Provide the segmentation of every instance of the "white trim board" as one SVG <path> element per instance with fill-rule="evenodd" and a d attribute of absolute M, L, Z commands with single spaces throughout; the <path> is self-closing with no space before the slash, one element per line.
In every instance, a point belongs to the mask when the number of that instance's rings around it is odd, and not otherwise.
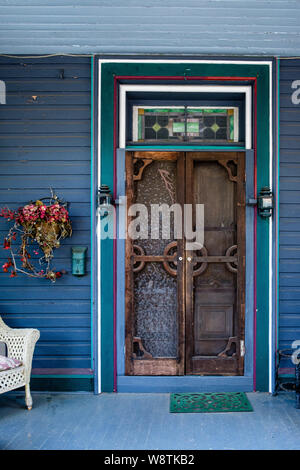
<path fill-rule="evenodd" d="M 251 106 L 252 98 L 251 94 L 252 90 L 251 86 L 237 86 L 215 85 L 120 85 L 119 110 L 119 148 L 126 148 L 126 96 L 127 92 L 167 92 L 178 93 L 182 92 L 191 93 L 203 92 L 210 93 L 245 93 L 245 148 L 249 150 L 252 148 L 252 111 Z"/>
<path fill-rule="evenodd" d="M 126 63 L 131 64 L 135 63 L 146 64 L 190 64 L 212 64 L 245 65 L 265 65 L 269 67 L 269 160 L 269 183 L 271 190 L 273 186 L 273 139 L 272 98 L 273 94 L 272 79 L 273 66 L 272 61 L 240 60 L 210 59 L 156 59 L 134 59 L 126 58 L 122 59 L 112 58 L 102 58 L 98 60 L 99 65 L 98 72 L 99 76 L 98 85 L 98 166 L 99 170 L 98 177 L 98 185 L 100 188 L 101 180 L 101 83 L 101 72 L 102 64 L 113 63 Z M 272 335 L 273 312 L 274 296 L 272 290 L 273 264 L 272 254 L 273 236 L 273 223 L 271 217 L 269 223 L 269 392 L 272 393 L 272 374 L 274 358 L 274 347 Z M 98 309 L 97 336 L 98 366 L 97 375 L 97 391 L 101 394 L 101 294 L 100 287 L 101 289 L 100 250 L 100 240 L 98 237 L 97 249 L 98 267 L 99 265 L 97 282 L 98 292 L 98 297 L 97 301 Z M 98 215 L 98 225 L 100 222 Z"/>

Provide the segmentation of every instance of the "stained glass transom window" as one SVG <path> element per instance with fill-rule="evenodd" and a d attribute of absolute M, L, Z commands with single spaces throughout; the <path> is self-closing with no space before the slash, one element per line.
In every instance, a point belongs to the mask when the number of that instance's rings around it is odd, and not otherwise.
<path fill-rule="evenodd" d="M 166 142 L 194 142 L 219 143 L 227 143 L 238 142 L 239 138 L 238 133 L 238 107 L 189 107 L 185 106 L 179 107 L 151 107 L 133 106 L 133 142 L 143 143 Z"/>

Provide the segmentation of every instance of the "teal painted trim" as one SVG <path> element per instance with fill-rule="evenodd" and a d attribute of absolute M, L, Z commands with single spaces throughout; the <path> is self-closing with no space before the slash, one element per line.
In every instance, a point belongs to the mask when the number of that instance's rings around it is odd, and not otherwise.
<path fill-rule="evenodd" d="M 269 66 L 261 64 L 196 64 L 192 62 L 183 64 L 169 64 L 166 59 L 166 64 L 150 63 L 108 63 L 102 64 L 101 71 L 102 80 L 101 109 L 103 116 L 101 120 L 101 181 L 113 188 L 113 112 L 114 76 L 118 75 L 151 76 L 182 76 L 188 67 L 190 76 L 230 76 L 257 77 L 257 114 L 258 118 L 257 127 L 257 187 L 258 191 L 269 184 L 269 119 L 273 118 L 269 114 Z M 256 389 L 260 391 L 268 391 L 269 377 L 269 239 L 269 222 L 258 216 L 257 223 L 257 323 Z M 101 358 L 106 367 L 102 367 L 102 392 L 108 392 L 113 391 L 113 268 L 112 264 L 113 254 L 113 245 L 112 240 L 101 240 Z"/>
<path fill-rule="evenodd" d="M 278 154 L 277 163 L 277 206 L 276 210 L 277 226 L 277 241 L 278 239 L 277 249 L 277 300 L 276 298 L 277 304 L 277 322 L 276 341 L 276 345 L 279 346 L 279 321 L 280 317 L 279 312 L 280 311 L 279 304 L 279 281 L 280 277 L 279 272 L 279 250 L 280 242 L 279 244 L 280 236 L 280 57 L 277 60 L 277 150 Z"/>
<path fill-rule="evenodd" d="M 167 150 L 188 151 L 196 150 L 200 151 L 202 150 L 229 151 L 244 151 L 246 147 L 222 146 L 129 146 L 124 150 L 133 150 L 131 151 L 138 150 L 154 150 L 169 151 Z"/>
<path fill-rule="evenodd" d="M 269 387 L 269 254 L 269 220 L 264 219 L 258 215 L 257 220 L 257 303 L 256 355 L 256 390 L 261 391 L 268 391 Z M 260 71 L 257 80 L 257 192 L 259 193 L 262 187 L 269 185 L 270 177 L 269 154 L 270 156 L 269 125 L 269 121 L 272 117 L 269 112 L 270 103 L 269 102 L 269 68 L 265 70 Z"/>
<path fill-rule="evenodd" d="M 86 377 L 82 378 L 74 377 L 54 377 L 47 376 L 49 377 L 32 377 L 31 380 L 30 387 L 32 391 L 57 392 L 93 392 L 93 384 L 94 380 L 92 376 L 87 381 Z"/>
<path fill-rule="evenodd" d="M 64 379 L 62 378 L 69 379 L 73 379 L 77 378 L 86 379 L 92 379 L 93 377 L 93 375 L 75 375 L 61 374 L 63 375 L 57 374 L 52 375 L 44 374 L 40 374 L 36 375 L 32 374 L 31 377 L 32 378 L 55 378 Z"/>
<path fill-rule="evenodd" d="M 101 392 L 109 392 L 113 391 L 114 381 L 114 351 L 113 347 L 114 329 L 113 319 L 114 315 L 114 283 L 113 268 L 114 244 L 112 239 L 105 239 L 101 238 L 100 244 L 101 274 L 101 283 L 100 287 L 101 299 L 101 364 Z M 100 178 L 101 184 L 107 184 L 113 191 L 114 179 L 114 144 L 114 76 L 109 73 L 102 73 L 101 82 L 101 111 L 103 114 L 101 120 L 101 143 L 100 150 L 101 154 L 100 171 Z M 107 219 L 104 219 L 100 224 L 105 224 Z M 100 231 L 103 229 L 101 225 Z"/>
<path fill-rule="evenodd" d="M 94 254 L 95 250 L 94 243 L 94 232 L 95 228 L 94 223 L 94 196 L 93 191 L 94 183 L 94 57 L 91 57 L 91 182 L 90 186 L 91 204 L 91 211 L 90 215 L 91 219 L 91 231 L 90 235 L 91 241 L 91 297 L 91 369 L 94 369 L 94 325 L 93 316 L 94 294 L 94 282 L 95 282 L 93 274 Z"/>

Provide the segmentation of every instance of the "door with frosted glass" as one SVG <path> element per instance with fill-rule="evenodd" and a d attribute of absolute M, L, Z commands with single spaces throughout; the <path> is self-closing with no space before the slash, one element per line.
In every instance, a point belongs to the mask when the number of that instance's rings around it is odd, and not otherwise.
<path fill-rule="evenodd" d="M 134 210 L 128 213 L 127 229 L 135 227 L 140 234 L 134 239 L 127 235 L 126 244 L 125 351 L 126 375 L 243 375 L 244 312 L 245 308 L 244 287 L 245 265 L 245 173 L 243 153 L 199 152 L 158 152 L 126 152 L 126 191 L 128 208 L 138 204 L 144 209 L 134 206 Z M 180 206 L 181 212 L 175 216 L 181 218 L 182 229 L 185 204 L 190 204 L 194 209 L 196 204 L 204 204 L 204 243 L 200 250 L 188 251 L 183 230 L 181 239 L 174 228 L 175 211 L 169 210 L 169 232 L 161 219 L 167 215 L 162 212 L 155 219 L 150 208 L 166 206 L 171 209 Z M 196 226 L 195 221 L 191 220 L 192 227 Z"/>

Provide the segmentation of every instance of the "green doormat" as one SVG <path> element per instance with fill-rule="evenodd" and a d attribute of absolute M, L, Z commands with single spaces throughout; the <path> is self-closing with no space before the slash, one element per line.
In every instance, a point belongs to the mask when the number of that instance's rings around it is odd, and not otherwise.
<path fill-rule="evenodd" d="M 230 392 L 226 393 L 173 393 L 170 397 L 170 413 L 200 413 L 223 412 L 245 412 L 254 411 L 245 393 L 241 392 Z"/>

